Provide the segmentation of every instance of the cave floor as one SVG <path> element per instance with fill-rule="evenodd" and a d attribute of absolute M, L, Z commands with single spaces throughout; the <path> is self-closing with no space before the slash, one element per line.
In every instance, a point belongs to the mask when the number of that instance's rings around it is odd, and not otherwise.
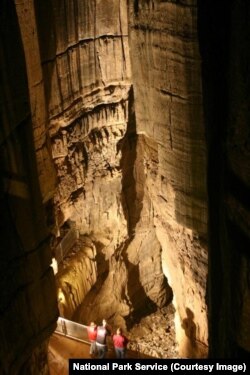
<path fill-rule="evenodd" d="M 50 375 L 68 375 L 68 358 L 77 358 L 90 359 L 89 350 L 89 344 L 74 340 L 58 334 L 53 334 L 50 339 L 49 345 L 48 356 Z M 127 354 L 127 358 L 153 358 L 137 352 L 128 350 Z M 111 359 L 115 359 L 115 352 L 111 347 L 108 351 L 107 358 Z"/>

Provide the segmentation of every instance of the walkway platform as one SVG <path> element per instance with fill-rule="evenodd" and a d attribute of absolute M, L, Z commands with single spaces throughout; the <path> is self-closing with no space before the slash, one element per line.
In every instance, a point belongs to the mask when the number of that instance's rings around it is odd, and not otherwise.
<path fill-rule="evenodd" d="M 50 371 L 50 375 L 68 375 L 68 358 L 78 358 L 89 359 L 91 358 L 89 354 L 90 345 L 86 343 L 78 341 L 62 335 L 54 333 L 50 338 L 48 354 L 49 365 Z M 127 350 L 127 358 L 151 358 L 153 357 L 144 356 L 137 352 Z M 114 350 L 110 348 L 108 351 L 106 358 L 111 359 L 116 359 Z M 90 359 L 94 361 L 96 359 Z"/>

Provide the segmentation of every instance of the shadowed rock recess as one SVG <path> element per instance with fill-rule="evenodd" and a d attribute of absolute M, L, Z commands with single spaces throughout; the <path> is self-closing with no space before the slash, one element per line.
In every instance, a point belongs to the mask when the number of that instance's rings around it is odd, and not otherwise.
<path fill-rule="evenodd" d="M 248 197 L 250 188 L 249 159 L 249 25 L 250 7 L 247 0 L 217 3 L 213 0 L 44 0 L 2 1 L 0 5 L 0 97 L 1 119 L 0 135 L 1 189 L 0 201 L 1 247 L 0 367 L 4 375 L 48 374 L 47 355 L 48 340 L 55 328 L 58 315 L 85 324 L 106 318 L 113 327 L 122 326 L 131 339 L 131 347 L 141 345 L 140 350 L 155 357 L 237 357 L 247 355 L 250 350 L 249 224 L 250 220 Z"/>

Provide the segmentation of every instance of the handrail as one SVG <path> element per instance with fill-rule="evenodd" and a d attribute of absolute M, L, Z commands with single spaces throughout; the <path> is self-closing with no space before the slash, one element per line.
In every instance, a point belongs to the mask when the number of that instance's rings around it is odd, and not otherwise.
<path fill-rule="evenodd" d="M 78 234 L 75 228 L 73 226 L 66 234 L 62 239 L 55 249 L 55 258 L 58 264 L 63 260 L 76 241 L 78 237 Z"/>
<path fill-rule="evenodd" d="M 60 317 L 59 316 L 57 323 L 57 327 L 55 331 L 57 333 L 73 339 L 82 342 L 89 344 L 90 344 L 90 339 L 89 341 L 87 330 L 87 326 L 67 319 Z M 112 339 L 108 335 L 107 340 L 108 348 L 113 348 L 112 341 Z"/>
<path fill-rule="evenodd" d="M 72 321 L 62 317 L 59 317 L 57 322 L 57 326 L 55 332 L 56 333 L 84 343 L 90 344 L 90 341 L 88 337 L 87 328 L 88 326 Z M 114 347 L 113 348 L 113 343 L 112 339 L 109 335 L 108 338 L 108 350 L 112 351 Z M 135 351 L 139 357 L 140 352 L 139 351 L 139 345 L 140 344 L 136 343 L 136 349 Z"/>
<path fill-rule="evenodd" d="M 90 343 L 87 333 L 87 326 L 64 318 L 63 317 L 59 317 L 57 322 L 57 326 L 55 332 L 62 335 L 75 339 L 82 342 L 89 343 Z"/>

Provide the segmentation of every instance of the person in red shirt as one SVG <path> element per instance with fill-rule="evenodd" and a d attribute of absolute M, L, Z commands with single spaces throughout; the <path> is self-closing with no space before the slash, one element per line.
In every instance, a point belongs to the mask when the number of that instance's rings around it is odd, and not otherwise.
<path fill-rule="evenodd" d="M 128 339 L 123 333 L 121 328 L 118 328 L 116 332 L 117 333 L 113 335 L 113 340 L 116 356 L 118 358 L 125 358 L 127 346 L 129 340 Z"/>
<path fill-rule="evenodd" d="M 96 346 L 97 328 L 97 324 L 96 326 L 95 322 L 91 322 L 89 326 L 87 328 L 88 337 L 90 341 L 90 354 L 91 356 L 95 355 L 96 350 Z"/>

